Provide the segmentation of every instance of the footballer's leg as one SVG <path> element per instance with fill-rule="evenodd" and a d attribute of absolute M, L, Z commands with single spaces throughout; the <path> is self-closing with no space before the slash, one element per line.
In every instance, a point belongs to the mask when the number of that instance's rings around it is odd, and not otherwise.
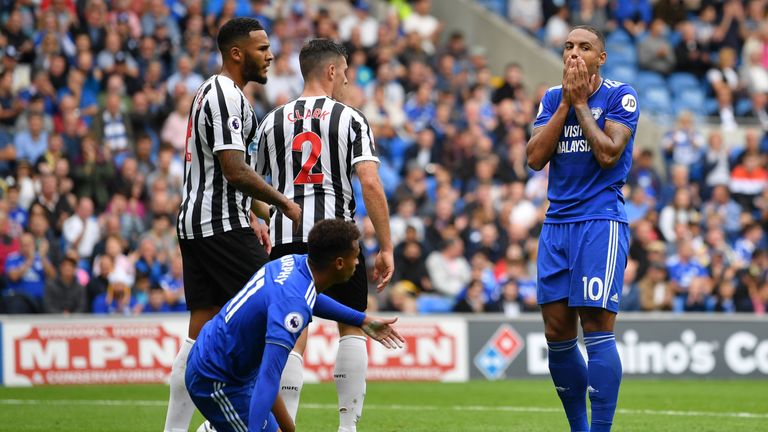
<path fill-rule="evenodd" d="M 338 324 L 340 337 L 334 371 L 334 379 L 338 395 L 339 425 L 338 432 L 356 432 L 356 425 L 362 415 L 363 406 L 366 392 L 366 377 L 368 365 L 367 336 L 360 328 L 346 325 Z M 328 295 L 346 306 L 363 312 L 367 309 L 368 287 L 367 272 L 365 266 L 365 259 L 361 252 L 358 260 L 358 264 L 352 277 L 347 283 L 333 286 L 326 291 Z"/>
<path fill-rule="evenodd" d="M 569 307 L 568 300 L 570 291 L 569 238 L 570 224 L 545 224 L 540 237 L 537 264 L 538 272 L 537 295 L 545 325 L 545 334 L 548 345 L 548 364 L 553 383 L 565 411 L 571 431 L 588 431 L 589 427 L 586 408 L 587 366 L 577 346 L 578 313 L 576 309 Z"/>
<path fill-rule="evenodd" d="M 597 220 L 581 223 L 581 232 L 574 236 L 582 246 L 574 263 L 574 270 L 572 283 L 574 287 L 570 301 L 571 306 L 578 306 L 588 357 L 588 391 L 591 403 L 592 415 L 590 432 L 610 431 L 617 403 L 622 374 L 622 367 L 615 341 L 614 326 L 620 302 L 624 270 L 627 260 L 629 237 L 629 230 L 627 224 L 606 220 Z"/>
<path fill-rule="evenodd" d="M 303 355 L 307 343 L 308 331 L 305 327 L 289 355 L 285 366 L 281 375 L 279 395 L 282 397 L 287 411 L 295 423 L 296 421 L 301 391 L 303 387 Z"/>

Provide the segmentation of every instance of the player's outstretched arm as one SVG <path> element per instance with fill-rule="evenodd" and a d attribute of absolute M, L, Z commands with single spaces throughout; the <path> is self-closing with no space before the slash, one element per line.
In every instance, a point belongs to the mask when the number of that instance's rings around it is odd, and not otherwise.
<path fill-rule="evenodd" d="M 405 339 L 391 326 L 399 319 L 396 317 L 388 319 L 372 316 L 366 316 L 365 322 L 361 328 L 370 337 L 390 349 L 398 348 L 402 348 Z"/>
<path fill-rule="evenodd" d="M 366 209 L 373 225 L 379 242 L 380 250 L 375 260 L 374 267 L 374 279 L 378 280 L 377 291 L 381 292 L 390 281 L 394 272 L 393 246 L 391 239 L 389 212 L 386 197 L 378 173 L 378 164 L 372 161 L 360 161 L 355 166 L 355 170 L 360 180 Z"/>
<path fill-rule="evenodd" d="M 402 337 L 391 325 L 397 321 L 397 318 L 387 319 L 379 317 L 370 316 L 341 304 L 324 294 L 321 294 L 317 296 L 313 311 L 313 315 L 326 319 L 332 320 L 349 325 L 359 327 L 372 338 L 388 348 L 400 348 L 405 341 Z"/>
<path fill-rule="evenodd" d="M 250 402 L 248 422 L 248 430 L 257 431 L 262 429 L 265 422 L 269 420 L 270 413 L 274 405 L 278 394 L 281 375 L 289 354 L 289 348 L 273 343 L 267 343 L 265 347 L 254 390 Z M 284 430 L 293 430 L 292 428 L 284 429 L 281 423 L 280 427 Z M 286 427 L 292 426 L 292 420 Z"/>
<path fill-rule="evenodd" d="M 216 153 L 224 175 L 228 182 L 247 195 L 255 199 L 274 205 L 283 212 L 283 214 L 296 223 L 301 221 L 301 210 L 299 206 L 269 185 L 249 166 L 245 162 L 242 151 L 236 150 L 222 150 Z"/>

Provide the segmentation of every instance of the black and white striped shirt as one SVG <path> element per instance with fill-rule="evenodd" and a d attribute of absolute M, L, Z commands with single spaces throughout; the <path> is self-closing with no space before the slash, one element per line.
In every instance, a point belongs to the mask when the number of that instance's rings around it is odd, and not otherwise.
<path fill-rule="evenodd" d="M 257 130 L 257 120 L 250 104 L 241 91 L 230 78 L 215 74 L 198 89 L 191 108 L 186 137 L 183 195 L 177 225 L 177 234 L 180 239 L 196 239 L 226 232 L 238 228 L 249 228 L 251 199 L 228 183 L 222 172 L 216 153 L 222 150 L 241 150 L 246 163 L 255 169 L 255 145 L 250 145 Z"/>
<path fill-rule="evenodd" d="M 356 206 L 352 186 L 352 168 L 360 161 L 378 161 L 372 132 L 362 113 L 330 98 L 317 96 L 297 99 L 275 109 L 266 116 L 258 130 L 256 141 L 258 147 L 257 170 L 262 176 L 271 176 L 272 186 L 301 207 L 303 221 L 300 230 L 293 232 L 292 221 L 279 212 L 274 212 L 270 224 L 270 234 L 273 245 L 289 243 L 306 242 L 309 231 L 316 222 L 325 219 L 336 219 L 353 220 Z"/>

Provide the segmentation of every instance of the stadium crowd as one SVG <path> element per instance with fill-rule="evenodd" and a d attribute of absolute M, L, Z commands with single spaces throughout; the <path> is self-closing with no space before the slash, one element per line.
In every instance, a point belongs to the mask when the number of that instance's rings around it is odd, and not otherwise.
<path fill-rule="evenodd" d="M 0 313 L 77 313 L 133 314 L 185 310 L 181 260 L 174 228 L 180 202 L 187 117 L 196 88 L 221 66 L 215 42 L 216 28 L 233 16 L 254 16 L 266 27 L 275 57 L 266 86 L 250 85 L 245 90 L 260 118 L 275 106 L 297 97 L 302 88 L 297 52 L 308 37 L 341 39 L 348 51 L 350 88 L 344 102 L 364 112 L 373 130 L 381 160 L 380 172 L 390 204 L 396 272 L 392 285 L 380 296 L 370 295 L 370 308 L 408 313 L 457 312 L 500 312 L 510 316 L 536 311 L 536 242 L 546 210 L 547 169 L 535 173 L 526 166 L 525 147 L 540 99 L 550 82 L 530 88 L 523 85 L 523 69 L 511 62 L 499 78 L 487 67 L 489 53 L 482 47 L 469 45 L 461 31 L 444 35 L 440 21 L 430 14 L 430 0 L 391 1 L 383 19 L 375 19 L 366 1 L 131 0 L 5 0 L 0 15 L 0 172 L 2 198 L 0 202 Z M 514 23 L 556 47 L 572 23 L 591 23 L 608 32 L 626 31 L 638 45 L 654 36 L 656 22 L 680 30 L 682 46 L 652 48 L 652 63 L 663 63 L 663 51 L 694 48 L 706 35 L 709 45 L 700 47 L 701 55 L 681 54 L 663 73 L 685 70 L 692 57 L 699 58 L 691 72 L 710 78 L 722 114 L 737 95 L 753 102 L 752 114 L 762 127 L 749 128 L 743 142 L 716 128 L 704 136 L 691 113 L 683 110 L 657 149 L 635 149 L 633 169 L 624 190 L 632 238 L 621 307 L 629 311 L 701 311 L 765 313 L 768 306 L 768 194 L 767 147 L 768 37 L 765 0 L 749 1 L 744 14 L 734 1 L 689 7 L 690 2 L 660 0 L 653 6 L 642 0 L 611 3 L 606 0 L 571 2 L 510 0 L 506 6 Z M 376 238 L 358 195 L 358 212 L 366 257 L 376 256 Z M 724 63 L 724 48 L 742 54 L 730 60 L 749 64 L 744 75 Z M 685 39 L 692 27 L 697 40 Z"/>

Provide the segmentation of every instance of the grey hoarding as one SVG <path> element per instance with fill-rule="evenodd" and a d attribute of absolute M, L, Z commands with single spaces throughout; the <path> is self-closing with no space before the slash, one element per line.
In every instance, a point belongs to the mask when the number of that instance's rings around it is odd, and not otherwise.
<path fill-rule="evenodd" d="M 647 316 L 627 314 L 619 317 L 616 328 L 617 340 L 625 376 L 666 377 L 768 378 L 768 320 L 754 317 L 741 318 L 707 315 L 688 316 L 672 315 Z M 541 319 L 537 315 L 511 320 L 496 318 L 471 318 L 469 324 L 469 349 L 470 379 L 499 379 L 548 375 L 546 346 Z"/>

